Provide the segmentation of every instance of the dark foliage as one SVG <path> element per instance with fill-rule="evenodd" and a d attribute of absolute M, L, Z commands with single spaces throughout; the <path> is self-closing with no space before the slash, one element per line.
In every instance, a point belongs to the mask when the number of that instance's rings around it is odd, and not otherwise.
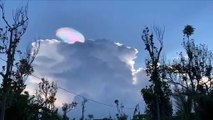
<path fill-rule="evenodd" d="M 22 37 L 26 31 L 28 22 L 27 9 L 23 7 L 16 10 L 12 19 L 12 25 L 9 21 L 5 15 L 4 6 L 1 2 L 0 6 L 1 14 L 1 23 L 4 23 L 5 27 L 0 26 L 0 53 L 5 59 L 6 64 L 1 64 L 2 70 L 0 74 L 2 78 L 2 81 L 0 89 L 0 120 L 57 120 L 61 119 L 57 112 L 57 110 L 54 106 L 56 90 L 55 84 L 50 83 L 46 80 L 44 80 L 39 84 L 39 88 L 37 96 L 29 96 L 28 92 L 24 91 L 26 87 L 25 82 L 28 76 L 32 74 L 34 70 L 33 69 L 32 64 L 38 52 L 39 48 L 39 43 L 34 44 L 33 48 L 25 52 L 21 52 L 18 48 L 19 43 L 22 39 Z M 40 97 L 44 94 L 44 98 Z"/>
<path fill-rule="evenodd" d="M 163 47 L 163 37 L 164 31 L 162 31 L 158 28 L 154 27 L 154 31 L 160 47 L 158 48 L 154 40 L 154 35 L 150 31 L 148 27 L 143 30 L 142 39 L 145 45 L 145 49 L 148 53 L 149 57 L 146 61 L 146 72 L 147 74 L 150 78 L 151 85 L 147 87 L 142 89 L 141 92 L 147 106 L 146 111 L 147 115 L 153 120 L 167 120 L 171 119 L 172 113 L 172 105 L 170 99 L 171 91 L 168 84 L 165 82 L 163 77 L 165 73 L 165 72 L 161 67 L 163 66 L 160 60 L 160 55 L 162 51 Z"/>
<path fill-rule="evenodd" d="M 168 66 L 167 71 L 168 69 L 168 74 L 171 81 L 170 82 L 175 86 L 174 93 L 174 98 L 176 99 L 177 113 L 180 119 L 187 120 L 195 120 L 193 119 L 202 120 L 208 120 L 213 119 L 213 115 L 211 114 L 213 109 L 212 104 L 213 106 L 212 87 L 212 52 L 208 50 L 207 46 L 203 44 L 197 45 L 195 43 L 193 39 L 190 39 L 191 35 L 193 35 L 194 31 L 193 27 L 189 25 L 186 25 L 183 31 L 184 37 L 183 42 L 183 46 L 185 50 L 185 53 L 181 52 L 180 55 L 179 59 L 174 60 L 173 64 Z"/>

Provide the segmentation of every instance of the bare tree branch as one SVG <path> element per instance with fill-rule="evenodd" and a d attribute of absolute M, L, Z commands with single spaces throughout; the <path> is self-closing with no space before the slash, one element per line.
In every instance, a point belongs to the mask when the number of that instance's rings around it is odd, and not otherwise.
<path fill-rule="evenodd" d="M 5 17 L 4 4 L 2 3 L 0 3 L 0 8 L 2 12 L 2 18 L 8 27 L 11 28 L 10 24 L 9 23 L 6 19 Z"/>

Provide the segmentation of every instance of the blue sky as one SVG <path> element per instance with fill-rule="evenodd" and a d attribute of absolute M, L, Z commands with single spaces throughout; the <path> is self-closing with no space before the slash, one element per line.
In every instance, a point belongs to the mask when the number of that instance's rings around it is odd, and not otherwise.
<path fill-rule="evenodd" d="M 112 80 L 117 80 L 118 75 L 126 74 L 126 78 L 134 79 L 130 77 L 132 66 L 124 67 L 129 65 L 129 61 L 135 61 L 134 70 L 144 66 L 144 60 L 146 56 L 141 38 L 140 40 L 142 30 L 146 26 L 151 26 L 155 25 L 161 27 L 165 27 L 164 46 L 164 53 L 167 57 L 169 59 L 176 56 L 176 52 L 181 51 L 182 34 L 182 30 L 185 25 L 189 24 L 196 28 L 194 38 L 197 43 L 204 43 L 208 45 L 210 49 L 213 49 L 211 45 L 213 44 L 212 40 L 213 36 L 211 29 L 213 26 L 213 16 L 210 14 L 213 10 L 213 2 L 209 1 L 189 0 L 172 1 L 166 0 L 159 1 L 155 0 L 135 1 L 121 0 L 113 1 L 83 0 L 79 1 L 57 0 L 38 0 L 40 1 L 31 0 L 29 3 L 29 8 L 28 12 L 29 16 L 29 24 L 28 29 L 21 46 L 23 48 L 33 41 L 39 39 L 50 39 L 43 42 L 44 49 L 43 47 L 35 65 L 36 70 L 40 70 L 45 69 L 46 73 L 36 72 L 36 74 L 52 79 L 54 78 L 61 79 L 58 83 L 65 86 L 65 88 L 76 91 L 91 98 L 102 100 L 101 96 L 97 94 L 104 94 L 106 88 L 114 90 L 125 87 L 140 90 L 146 82 L 141 82 L 136 86 L 131 86 L 128 82 L 116 87 L 116 89 L 112 88 L 110 83 L 114 81 L 103 81 L 95 80 L 95 84 L 93 80 L 83 81 L 86 80 L 83 76 L 99 78 L 112 75 Z M 87 42 L 83 45 L 68 45 L 56 43 L 50 44 L 51 39 L 58 39 L 55 35 L 56 30 L 62 27 L 70 27 L 79 31 L 84 35 L 86 39 L 99 39 L 94 42 Z M 79 67 L 82 73 L 88 72 L 87 66 L 91 62 L 82 60 L 87 58 L 91 60 L 95 59 L 98 62 L 93 67 L 99 70 L 101 76 L 92 76 L 91 74 L 98 72 L 92 69 L 88 74 L 78 74 L 71 70 L 70 67 L 77 71 L 76 65 L 80 64 Z M 13 9 L 26 3 L 26 1 L 22 2 L 12 1 L 8 1 L 5 3 L 7 10 L 7 16 L 11 15 Z M 93 85 L 98 83 L 103 84 L 104 89 L 99 93 L 94 93 L 95 90 Z M 124 97 L 120 96 L 121 101 L 125 101 L 130 106 L 136 105 L 136 101 L 144 101 L 137 96 L 137 98 L 132 105 L 130 101 L 126 101 Z M 112 42 L 104 41 L 97 42 L 100 39 L 106 39 L 124 44 L 124 46 L 116 46 Z M 54 68 L 56 64 L 62 66 L 66 63 L 71 67 L 64 66 L 64 69 L 55 70 L 47 68 Z M 69 78 L 77 79 L 69 82 L 77 84 L 73 88 L 73 89 L 66 85 Z M 87 89 L 91 90 L 93 94 L 86 93 L 85 91 L 80 90 L 82 84 L 85 87 L 92 86 Z M 121 65 L 113 70 L 116 74 L 112 74 L 108 75 L 109 71 L 113 65 Z M 108 96 L 105 102 L 110 103 L 115 95 L 112 95 L 113 97 Z M 137 78 L 145 78 L 143 73 L 136 75 Z M 138 54 L 135 53 L 134 49 L 130 49 L 126 46 L 129 46 L 138 50 Z M 59 57 L 57 59 L 47 55 L 51 54 Z M 87 51 L 93 51 L 94 56 L 89 56 L 90 52 Z M 107 51 L 116 52 L 112 54 L 107 55 Z M 51 48 L 52 51 L 48 51 L 44 46 Z M 77 51 L 82 54 L 79 55 L 71 51 Z M 107 110 L 104 114 L 114 113 Z M 142 102 L 141 109 L 144 110 L 144 103 Z M 101 69 L 102 65 L 106 65 L 104 70 Z M 66 57 L 65 63 L 60 62 Z M 105 53 L 105 56 L 100 56 L 101 53 Z M 52 63 L 45 61 L 46 60 L 52 60 Z M 94 46 L 94 48 L 90 48 L 87 46 Z M 107 50 L 100 49 L 100 46 L 105 49 Z M 67 76 L 68 77 L 56 77 L 59 76 Z M 121 95 L 126 95 L 122 91 Z M 49 63 L 51 65 L 44 66 Z M 73 74 L 73 76 L 69 76 L 69 74 Z M 129 90 L 125 93 L 129 94 Z M 115 83 L 120 84 L 120 82 L 116 82 Z M 116 58 L 113 56 L 119 56 Z M 115 58 L 118 61 L 114 61 Z M 100 53 L 96 51 L 97 49 Z M 138 57 L 134 59 L 137 55 Z"/>
<path fill-rule="evenodd" d="M 144 55 L 143 46 L 142 42 L 140 38 L 142 29 L 146 26 L 150 26 L 155 25 L 162 27 L 166 29 L 164 42 L 166 51 L 173 52 L 180 48 L 182 46 L 180 45 L 182 38 L 182 31 L 183 27 L 187 24 L 193 25 L 196 29 L 194 38 L 200 43 L 212 44 L 210 40 L 213 36 L 208 29 L 213 27 L 212 23 L 213 17 L 210 13 L 213 9 L 211 1 L 201 1 L 197 0 L 193 1 L 171 1 L 167 0 L 159 1 L 154 0 L 152 1 L 120 1 L 122 0 L 114 1 L 68 1 L 59 1 L 55 0 L 51 1 L 39 0 L 41 1 L 29 1 L 29 16 L 30 20 L 27 34 L 26 35 L 28 40 L 39 38 L 55 38 L 55 32 L 58 28 L 63 27 L 71 27 L 76 29 L 82 33 L 88 39 L 95 39 L 100 38 L 109 39 L 113 41 L 119 42 L 129 46 L 134 47 L 143 52 L 137 55 L 139 56 L 138 60 L 142 62 Z"/>
<path fill-rule="evenodd" d="M 70 27 L 74 28 L 82 33 L 88 39 L 97 39 L 103 38 L 122 43 L 129 46 L 137 48 L 139 51 L 143 51 L 143 53 L 139 54 L 138 53 L 139 59 L 143 60 L 143 54 L 144 54 L 142 42 L 140 38 L 142 29 L 146 26 L 151 26 L 155 25 L 166 28 L 164 43 L 165 43 L 165 50 L 171 52 L 175 51 L 181 47 L 180 43 L 182 39 L 182 31 L 183 27 L 187 24 L 193 25 L 196 29 L 194 38 L 200 43 L 212 44 L 211 40 L 210 40 L 213 36 L 208 29 L 213 27 L 212 20 L 213 22 L 213 17 L 210 13 L 213 9 L 211 1 L 192 0 L 182 1 L 172 1 L 166 0 L 158 1 L 154 0 L 148 1 L 149 0 L 139 1 L 117 0 L 113 1 L 101 0 L 103 1 L 91 0 L 88 1 L 84 0 L 76 1 L 78 0 L 66 0 L 62 1 L 52 0 L 43 0 L 35 1 L 33 0 L 29 2 L 29 16 L 30 20 L 28 30 L 25 36 L 28 41 L 30 41 L 39 38 L 45 39 L 46 38 L 56 38 L 55 33 L 56 30 L 61 27 Z M 23 2 L 9 1 L 11 2 L 6 2 L 9 10 L 14 9 L 18 6 L 25 4 L 27 2 Z M 8 12 L 8 14 L 12 11 Z"/>

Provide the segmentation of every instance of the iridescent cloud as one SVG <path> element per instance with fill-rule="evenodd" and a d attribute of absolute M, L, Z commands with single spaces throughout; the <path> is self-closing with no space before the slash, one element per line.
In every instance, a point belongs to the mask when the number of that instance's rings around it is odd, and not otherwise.
<path fill-rule="evenodd" d="M 59 28 L 56 32 L 56 36 L 65 42 L 72 44 L 76 42 L 82 42 L 82 44 L 85 40 L 84 36 L 79 32 L 76 30 L 72 28 L 64 27 L 63 28 Z"/>

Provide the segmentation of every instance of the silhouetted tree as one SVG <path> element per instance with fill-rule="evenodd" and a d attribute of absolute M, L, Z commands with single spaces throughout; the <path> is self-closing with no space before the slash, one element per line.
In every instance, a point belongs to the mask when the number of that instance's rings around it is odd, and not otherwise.
<path fill-rule="evenodd" d="M 138 103 L 135 107 L 133 114 L 133 118 L 135 115 L 140 115 L 140 112 L 139 105 Z"/>
<path fill-rule="evenodd" d="M 77 102 L 73 102 L 69 104 L 67 103 L 63 103 L 62 109 L 63 113 L 63 120 L 69 120 L 68 116 L 67 118 L 67 113 L 69 112 L 77 106 Z"/>
<path fill-rule="evenodd" d="M 172 83 L 175 85 L 175 90 L 174 95 L 175 97 L 178 110 L 177 113 L 180 117 L 180 119 L 189 120 L 199 119 L 201 120 L 205 119 L 205 120 L 213 118 L 212 111 L 213 113 L 212 86 L 212 52 L 208 50 L 207 46 L 202 44 L 198 45 L 196 45 L 193 39 L 190 39 L 191 35 L 193 35 L 194 31 L 193 27 L 189 25 L 186 25 L 183 31 L 184 37 L 183 42 L 183 46 L 185 50 L 185 53 L 181 52 L 180 55 L 179 59 L 174 60 L 173 64 L 168 66 L 170 81 Z"/>
<path fill-rule="evenodd" d="M 85 111 L 85 106 L 88 101 L 88 99 L 84 98 L 83 99 L 81 106 L 82 104 L 82 113 L 81 120 L 84 120 L 84 114 L 86 110 Z"/>
<path fill-rule="evenodd" d="M 11 21 L 8 20 L 5 15 L 4 6 L 1 2 L 0 4 L 1 16 L 2 23 L 0 27 L 0 53 L 3 59 L 1 60 L 5 59 L 6 64 L 2 66 L 2 70 L 0 74 L 2 77 L 2 82 L 0 90 L 0 120 L 10 119 L 12 111 L 17 116 L 12 119 L 21 119 L 24 117 L 20 117 L 25 111 L 23 110 L 27 109 L 28 101 L 29 97 L 28 93 L 24 94 L 21 94 L 25 88 L 26 87 L 25 82 L 26 78 L 33 72 L 32 63 L 38 51 L 39 46 L 35 46 L 33 51 L 30 50 L 25 53 L 23 53 L 19 50 L 17 48 L 22 37 L 26 31 L 27 25 L 28 24 L 27 7 L 26 8 L 22 7 L 16 10 L 14 16 L 13 16 Z M 8 111 L 6 112 L 8 116 L 5 117 L 5 111 Z M 17 56 L 19 55 L 21 56 L 18 60 Z"/>
<path fill-rule="evenodd" d="M 116 105 L 117 111 L 118 113 L 116 115 L 117 119 L 120 120 L 127 120 L 128 117 L 123 111 L 124 106 L 118 102 L 120 101 L 116 99 L 114 102 Z"/>
<path fill-rule="evenodd" d="M 52 82 L 47 81 L 49 80 L 42 79 L 42 82 L 39 83 L 39 89 L 37 90 L 36 97 L 35 99 L 37 100 L 37 104 L 40 106 L 39 111 L 39 115 L 38 113 L 39 119 L 43 120 L 47 120 L 51 119 L 52 120 L 57 120 L 61 118 L 59 117 L 57 111 L 59 110 L 55 107 L 54 103 L 56 100 L 55 96 L 56 96 L 57 91 L 57 87 L 56 83 Z"/>
<path fill-rule="evenodd" d="M 147 76 L 150 76 L 150 79 L 151 85 L 147 87 L 142 89 L 141 92 L 145 101 L 146 105 L 147 105 L 146 112 L 151 118 L 153 120 L 167 120 L 171 119 L 172 115 L 172 105 L 170 99 L 171 91 L 168 85 L 164 80 L 165 72 L 162 68 L 164 68 L 164 63 L 161 63 L 160 58 L 161 53 L 163 48 L 163 41 L 164 29 L 163 31 L 160 29 L 156 27 L 153 28 L 158 42 L 159 42 L 159 47 L 158 49 L 157 44 L 156 42 L 155 44 L 153 32 L 152 34 L 147 26 L 143 31 L 142 37 L 141 37 L 145 45 L 145 49 L 148 53 L 149 57 L 146 61 L 146 70 Z"/>
<path fill-rule="evenodd" d="M 135 107 L 133 114 L 133 120 L 143 120 L 143 117 L 141 113 L 140 112 L 139 105 L 138 103 Z"/>

